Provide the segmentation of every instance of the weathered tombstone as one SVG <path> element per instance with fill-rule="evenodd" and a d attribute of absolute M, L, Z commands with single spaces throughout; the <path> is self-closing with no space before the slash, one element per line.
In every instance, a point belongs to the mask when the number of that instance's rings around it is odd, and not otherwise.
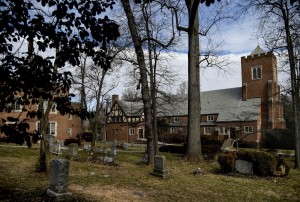
<path fill-rule="evenodd" d="M 253 163 L 248 161 L 242 160 L 236 160 L 235 165 L 236 170 L 240 173 L 245 174 L 253 174 Z"/>
<path fill-rule="evenodd" d="M 51 162 L 51 168 L 50 185 L 48 189 L 47 190 L 47 196 L 56 201 L 64 201 L 72 195 L 72 193 L 68 191 L 68 181 L 69 173 L 70 161 L 69 161 L 65 159 L 56 159 Z"/>
<path fill-rule="evenodd" d="M 100 146 L 96 146 L 95 148 L 95 152 L 98 154 L 100 154 L 102 151 Z"/>
<path fill-rule="evenodd" d="M 87 151 L 91 150 L 90 149 L 90 145 L 88 144 L 84 144 L 83 149 Z"/>
<path fill-rule="evenodd" d="M 116 156 L 117 155 L 117 151 L 115 146 L 112 146 L 111 149 L 111 154 L 112 156 Z"/>
<path fill-rule="evenodd" d="M 145 155 L 141 157 L 141 163 L 147 163 L 148 161 L 148 156 L 146 152 Z"/>
<path fill-rule="evenodd" d="M 58 142 L 56 142 L 52 148 L 52 153 L 59 155 L 62 154 L 61 149 L 61 144 Z"/>
<path fill-rule="evenodd" d="M 69 148 L 68 146 L 69 150 L 69 156 L 74 157 L 72 156 L 77 156 L 78 150 L 78 144 L 74 143 L 69 144 Z"/>
<path fill-rule="evenodd" d="M 110 163 L 114 162 L 114 161 L 113 157 L 104 156 L 106 157 L 103 158 L 103 162 L 106 163 Z"/>
<path fill-rule="evenodd" d="M 223 151 L 231 151 L 233 148 L 233 139 L 229 138 L 225 140 L 221 148 Z"/>
<path fill-rule="evenodd" d="M 167 169 L 166 168 L 166 160 L 165 156 L 157 156 L 159 155 L 155 156 L 154 161 L 154 166 L 155 166 L 153 170 L 153 173 L 151 173 L 155 176 L 162 177 L 160 178 L 165 178 L 167 177 L 169 173 Z"/>
<path fill-rule="evenodd" d="M 128 150 L 129 146 L 128 143 L 123 143 L 123 146 L 124 150 Z"/>

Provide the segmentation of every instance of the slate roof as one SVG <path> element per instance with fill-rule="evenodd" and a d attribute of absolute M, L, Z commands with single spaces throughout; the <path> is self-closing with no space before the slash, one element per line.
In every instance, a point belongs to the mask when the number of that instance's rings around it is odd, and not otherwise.
<path fill-rule="evenodd" d="M 143 111 L 143 103 L 141 102 L 135 102 L 125 101 L 119 100 L 118 103 L 125 114 L 127 116 L 138 116 L 142 115 Z"/>
<path fill-rule="evenodd" d="M 245 101 L 242 100 L 242 87 L 236 87 L 238 88 L 233 88 L 210 91 L 201 92 L 201 114 L 218 114 L 217 122 L 245 121 L 252 121 L 257 120 L 260 109 L 261 99 L 259 98 L 248 99 Z M 184 96 L 175 96 L 167 101 L 165 100 L 158 100 L 157 111 L 159 117 L 166 116 L 186 116 L 188 113 L 188 100 L 186 95 Z M 143 102 L 134 102 L 118 101 L 121 107 L 126 115 L 131 116 L 129 115 L 136 116 L 143 114 Z"/>
<path fill-rule="evenodd" d="M 253 56 L 254 55 L 258 55 L 266 53 L 259 45 L 252 51 L 253 52 L 249 55 Z"/>
<path fill-rule="evenodd" d="M 201 114 L 218 114 L 217 122 L 242 121 L 250 121 L 257 120 L 257 116 L 260 112 L 260 107 L 261 99 L 259 98 L 248 99 L 245 101 L 242 100 L 242 86 L 237 88 L 233 88 L 201 92 Z M 186 116 L 188 113 L 188 103 L 187 96 L 181 97 L 173 100 L 172 104 L 168 103 L 161 104 L 157 107 L 159 112 L 158 115 L 161 116 Z"/>

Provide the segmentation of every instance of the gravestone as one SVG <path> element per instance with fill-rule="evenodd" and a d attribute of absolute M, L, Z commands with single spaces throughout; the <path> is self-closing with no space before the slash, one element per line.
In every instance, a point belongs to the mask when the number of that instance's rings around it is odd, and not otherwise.
<path fill-rule="evenodd" d="M 123 143 L 123 146 L 124 150 L 128 150 L 129 146 L 128 143 Z"/>
<path fill-rule="evenodd" d="M 52 153 L 59 155 L 62 154 L 61 150 L 61 146 L 60 142 L 56 142 L 52 148 Z"/>
<path fill-rule="evenodd" d="M 253 163 L 248 161 L 242 160 L 236 160 L 235 165 L 236 170 L 240 173 L 245 174 L 253 174 Z"/>
<path fill-rule="evenodd" d="M 155 156 L 154 162 L 154 166 L 155 166 L 152 173 L 155 176 L 159 176 L 157 177 L 165 178 L 167 177 L 169 173 L 167 169 L 166 168 L 166 160 L 165 156 L 157 156 L 159 155 Z"/>
<path fill-rule="evenodd" d="M 68 191 L 68 181 L 69 173 L 70 161 L 69 161 L 65 159 L 56 159 L 51 162 L 51 168 L 50 185 L 48 189 L 47 190 L 47 196 L 56 201 L 64 201 L 72 195 L 72 193 Z"/>
<path fill-rule="evenodd" d="M 95 148 L 95 152 L 98 154 L 100 154 L 102 151 L 100 146 L 96 146 Z"/>
<path fill-rule="evenodd" d="M 87 151 L 90 151 L 91 149 L 91 145 L 89 144 L 84 144 L 83 149 Z"/>
<path fill-rule="evenodd" d="M 69 144 L 68 150 L 69 148 L 69 155 L 70 157 L 77 156 L 78 150 L 78 144 L 74 143 L 70 144 Z"/>
<path fill-rule="evenodd" d="M 225 140 L 221 148 L 223 151 L 231 151 L 233 148 L 233 139 L 229 138 Z"/>

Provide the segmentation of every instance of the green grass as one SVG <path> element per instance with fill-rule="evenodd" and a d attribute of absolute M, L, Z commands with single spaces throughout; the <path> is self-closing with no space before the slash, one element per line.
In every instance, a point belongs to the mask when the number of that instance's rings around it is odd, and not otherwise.
<path fill-rule="evenodd" d="M 145 149 L 141 147 L 133 147 L 130 152 L 118 151 L 116 159 L 117 166 L 112 166 L 92 163 L 88 159 L 87 151 L 79 151 L 78 157 L 71 160 L 70 174 L 69 179 L 69 189 L 73 194 L 71 201 L 219 201 L 300 201 L 300 171 L 292 169 L 289 176 L 282 178 L 262 178 L 255 176 L 231 175 L 224 175 L 219 172 L 219 166 L 217 162 L 190 163 L 181 160 L 181 155 L 168 153 L 164 153 L 167 160 L 167 165 L 170 175 L 167 179 L 163 179 L 152 176 L 151 173 L 153 168 L 139 162 Z M 45 200 L 45 191 L 49 184 L 49 178 L 43 174 L 34 172 L 37 161 L 39 152 L 38 148 L 29 149 L 21 147 L 6 147 L 0 146 L 0 201 L 41 201 Z M 204 171 L 204 175 L 194 175 L 190 173 L 199 167 Z M 52 159 L 67 156 L 67 151 L 64 151 L 63 155 L 59 156 L 52 155 Z"/>

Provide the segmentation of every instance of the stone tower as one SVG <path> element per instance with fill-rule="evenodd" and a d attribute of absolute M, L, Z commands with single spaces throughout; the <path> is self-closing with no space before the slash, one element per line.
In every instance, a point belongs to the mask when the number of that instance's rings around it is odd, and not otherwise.
<path fill-rule="evenodd" d="M 261 98 L 261 124 L 260 128 L 263 133 L 270 130 L 275 129 L 285 129 L 285 122 L 283 118 L 283 107 L 281 102 L 280 93 L 280 88 L 278 84 L 277 73 L 277 60 L 275 56 L 272 52 L 266 52 L 257 46 L 254 50 L 249 56 L 241 58 L 242 85 L 243 87 L 243 100 L 254 98 Z"/>

